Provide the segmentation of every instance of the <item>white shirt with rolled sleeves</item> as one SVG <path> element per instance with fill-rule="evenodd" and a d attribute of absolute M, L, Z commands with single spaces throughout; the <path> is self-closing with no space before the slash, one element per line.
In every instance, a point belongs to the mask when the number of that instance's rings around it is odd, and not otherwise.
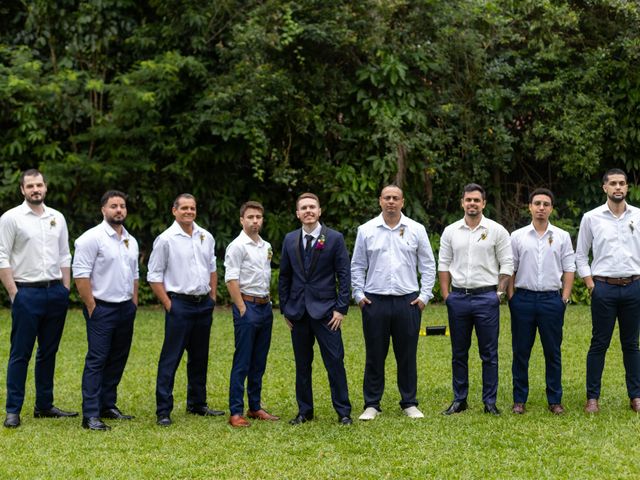
<path fill-rule="evenodd" d="M 451 276 L 453 287 L 472 289 L 498 285 L 500 275 L 512 276 L 513 272 L 513 258 L 509 233 L 502 225 L 483 216 L 478 226 L 472 229 L 466 224 L 464 218 L 446 227 L 441 237 L 440 246 L 438 271 L 449 272 Z"/>
<path fill-rule="evenodd" d="M 629 204 L 623 215 L 618 218 L 615 217 L 606 204 L 605 204 L 584 214 L 580 226 L 576 249 L 576 263 L 579 276 L 583 278 L 589 276 L 620 277 L 628 277 L 640 274 L 640 209 Z M 593 259 L 590 267 L 589 262 L 589 253 L 592 249 Z"/>
<path fill-rule="evenodd" d="M 116 231 L 104 220 L 102 223 L 90 229 L 81 235 L 75 242 L 75 252 L 72 266 L 74 278 L 90 278 L 93 297 L 102 301 L 118 303 L 132 299 L 134 292 L 134 281 L 139 279 L 138 259 L 139 253 L 137 241 L 124 228 L 120 239 Z"/>
<path fill-rule="evenodd" d="M 68 241 L 68 231 L 65 219 L 61 213 L 54 209 L 43 205 L 44 212 L 40 217 L 34 213 L 25 201 L 20 205 L 9 210 L 0 217 L 0 268 L 12 268 L 14 282 L 32 283 L 62 279 L 61 268 L 68 268 L 71 264 L 71 256 Z"/>
<path fill-rule="evenodd" d="M 549 224 L 543 236 L 539 236 L 532 224 L 531 224 L 512 232 L 511 241 L 513 255 L 515 276 L 514 287 L 535 291 L 556 291 L 562 289 L 562 277 L 565 272 L 575 272 L 575 256 L 569 232 Z"/>
<path fill-rule="evenodd" d="M 172 225 L 155 239 L 148 265 L 147 282 L 163 283 L 166 291 L 188 295 L 204 295 L 209 293 L 211 289 L 210 285 L 211 273 L 216 272 L 215 241 L 212 235 L 193 222 L 193 235 L 189 236 L 175 220 Z"/>
<path fill-rule="evenodd" d="M 424 226 L 402 214 L 399 223 L 392 229 L 384 221 L 382 213 L 358 228 L 357 236 L 351 264 L 351 276 L 354 300 L 358 303 L 365 297 L 365 292 L 382 295 L 392 295 L 399 296 L 419 292 L 418 298 L 426 305 L 433 296 L 432 290 L 435 282 L 435 261 L 430 243 Z M 420 286 L 418 282 L 417 271 L 420 273 Z"/>
<path fill-rule="evenodd" d="M 225 255 L 225 282 L 237 279 L 241 293 L 252 296 L 265 297 L 269 295 L 270 289 L 272 248 L 270 244 L 261 238 L 255 243 L 243 230 L 227 247 Z"/>

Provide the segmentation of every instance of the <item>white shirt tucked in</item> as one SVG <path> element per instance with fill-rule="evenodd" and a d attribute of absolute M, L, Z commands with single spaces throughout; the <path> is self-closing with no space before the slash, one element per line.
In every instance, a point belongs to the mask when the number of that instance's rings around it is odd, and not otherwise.
<path fill-rule="evenodd" d="M 243 230 L 227 247 L 225 257 L 225 282 L 232 280 L 238 280 L 241 293 L 252 296 L 263 297 L 268 296 L 270 291 L 271 270 L 270 263 L 272 256 L 272 248 L 270 244 L 259 237 L 258 241 L 254 242 Z"/>
<path fill-rule="evenodd" d="M 147 278 L 148 282 L 164 283 L 165 291 L 189 295 L 204 295 L 209 293 L 211 289 L 210 284 L 211 273 L 216 272 L 215 240 L 209 232 L 201 228 L 194 222 L 192 235 L 190 237 L 182 228 L 176 221 L 155 239 L 149 261 Z"/>
<path fill-rule="evenodd" d="M 546 231 L 541 235 L 536 232 L 535 227 L 531 224 L 512 232 L 511 237 L 511 242 L 514 261 L 515 281 L 515 287 L 535 291 L 546 291 L 559 290 L 562 286 L 562 276 L 564 272 L 575 272 L 575 257 L 569 233 L 548 223 Z"/>
<path fill-rule="evenodd" d="M 466 224 L 464 218 L 446 227 L 441 237 L 440 246 L 438 271 L 449 272 L 451 277 L 451 282 L 454 287 L 471 289 L 498 285 L 500 274 L 512 276 L 513 270 L 513 259 L 509 234 L 503 226 L 483 216 L 478 226 L 472 229 Z"/>
<path fill-rule="evenodd" d="M 351 264 L 351 274 L 354 300 L 359 303 L 365 297 L 365 292 L 382 295 L 404 295 L 419 291 L 418 297 L 425 305 L 433 296 L 432 291 L 435 281 L 435 261 L 430 243 L 424 226 L 402 214 L 399 223 L 391 229 L 385 222 L 382 213 L 358 228 L 357 236 Z M 419 287 L 417 272 L 421 274 Z"/>
<path fill-rule="evenodd" d="M 90 278 L 93 297 L 108 302 L 122 302 L 132 299 L 134 291 L 134 281 L 139 278 L 138 261 L 139 253 L 137 241 L 124 228 L 120 238 L 111 225 L 105 221 L 82 234 L 75 242 L 75 252 L 72 266 L 74 278 Z"/>
<path fill-rule="evenodd" d="M 25 201 L 20 205 L 5 212 L 0 219 L 0 268 L 12 268 L 14 281 L 30 283 L 63 279 L 61 269 L 71 265 L 71 257 L 68 242 L 68 233 L 67 226 L 64 216 L 58 211 L 43 205 L 44 211 L 41 217 L 34 213 Z"/>
<path fill-rule="evenodd" d="M 584 214 L 581 221 L 576 250 L 576 261 L 578 273 L 582 278 L 592 275 L 611 277 L 627 277 L 640 274 L 640 209 L 630 205 L 620 217 L 616 219 L 606 203 Z M 592 249 L 593 259 L 591 266 L 589 266 L 589 253 Z"/>

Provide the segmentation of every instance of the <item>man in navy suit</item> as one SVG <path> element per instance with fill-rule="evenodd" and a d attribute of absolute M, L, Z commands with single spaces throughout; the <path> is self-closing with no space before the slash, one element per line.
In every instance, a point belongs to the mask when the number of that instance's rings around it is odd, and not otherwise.
<path fill-rule="evenodd" d="M 347 381 L 344 365 L 344 349 L 340 329 L 344 316 L 348 310 L 350 294 L 350 262 L 343 235 L 319 223 L 321 211 L 318 197 L 311 193 L 303 193 L 296 201 L 296 215 L 303 227 L 288 233 L 284 239 L 280 265 L 279 288 L 280 308 L 291 331 L 296 367 L 296 397 L 298 405 L 298 415 L 289 422 L 293 425 L 301 424 L 313 418 L 312 369 L 314 343 L 317 339 L 329 380 L 333 405 L 338 415 L 340 425 L 348 425 L 352 423 Z"/>

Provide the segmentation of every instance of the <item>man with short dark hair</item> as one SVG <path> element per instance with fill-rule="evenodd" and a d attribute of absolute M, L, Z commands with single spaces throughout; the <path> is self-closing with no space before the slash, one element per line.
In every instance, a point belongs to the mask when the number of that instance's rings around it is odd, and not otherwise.
<path fill-rule="evenodd" d="M 187 374 L 187 413 L 202 416 L 224 416 L 224 411 L 209 409 L 206 400 L 206 387 L 210 333 L 218 279 L 217 275 L 214 238 L 210 233 L 195 223 L 197 210 L 195 197 L 190 194 L 180 194 L 174 201 L 172 211 L 175 221 L 171 226 L 156 238 L 149 261 L 147 279 L 154 293 L 165 309 L 165 337 L 159 361 L 156 389 L 156 413 L 158 426 L 169 427 L 172 422 L 170 415 L 173 408 L 173 390 L 176 371 L 185 349 L 188 353 Z"/>
<path fill-rule="evenodd" d="M 82 381 L 83 411 L 82 427 L 87 429 L 101 431 L 111 429 L 101 419 L 131 420 L 133 416 L 124 414 L 117 408 L 117 389 L 126 365 L 131 345 L 138 299 L 138 243 L 125 228 L 124 224 L 127 214 L 127 195 L 117 190 L 109 190 L 101 198 L 102 223 L 88 230 L 76 240 L 73 264 L 73 273 L 76 286 L 84 304 L 83 313 L 86 321 L 88 346 Z"/>
<path fill-rule="evenodd" d="M 34 412 L 34 418 L 78 416 L 77 412 L 65 412 L 53 405 L 55 359 L 63 331 L 69 300 L 71 254 L 69 250 L 67 225 L 62 213 L 44 205 L 47 189 L 47 183 L 43 175 L 36 169 L 24 171 L 20 178 L 20 188 L 25 200 L 22 204 L 4 213 L 0 219 L 0 278 L 10 298 L 12 318 L 11 345 L 7 370 L 7 390 L 5 427 L 14 428 L 20 426 L 20 413 L 23 405 L 28 365 L 37 338 L 38 344 L 35 369 L 36 398 Z"/>
<path fill-rule="evenodd" d="M 349 307 L 350 285 L 349 257 L 342 234 L 320 223 L 321 209 L 318 197 L 311 193 L 304 193 L 296 200 L 296 215 L 301 223 L 301 228 L 288 233 L 284 239 L 280 264 L 279 289 L 280 307 L 291 333 L 296 366 L 296 398 L 299 412 L 289 423 L 297 426 L 314 418 L 312 383 L 313 346 L 317 339 L 329 380 L 333 405 L 341 425 L 352 424 L 346 372 L 344 366 L 344 350 L 341 333 L 341 325 Z"/>
<path fill-rule="evenodd" d="M 482 367 L 484 412 L 499 416 L 500 412 L 496 405 L 498 382 L 498 347 L 500 303 L 514 269 L 509 234 L 503 226 L 483 216 L 483 210 L 486 205 L 486 193 L 480 185 L 472 183 L 464 186 L 461 204 L 465 214 L 462 219 L 446 227 L 441 238 L 438 267 L 441 292 L 447 306 L 452 350 L 452 381 L 454 400 L 442 414 L 449 415 L 459 413 L 468 408 L 467 397 L 469 388 L 468 373 L 468 354 L 471 343 L 472 332 L 475 327 Z"/>
<path fill-rule="evenodd" d="M 612 337 L 617 317 L 626 378 L 626 384 L 631 409 L 635 412 L 640 412 L 640 352 L 638 344 L 640 329 L 640 210 L 626 202 L 628 186 L 626 173 L 619 169 L 611 169 L 603 176 L 602 187 L 607 197 L 606 203 L 584 214 L 580 226 L 576 251 L 576 261 L 578 273 L 584 281 L 591 295 L 592 333 L 591 343 L 587 356 L 586 397 L 585 413 L 597 413 L 600 409 L 599 400 L 606 353 Z M 589 266 L 589 253 L 590 249 L 594 258 Z"/>
<path fill-rule="evenodd" d="M 546 373 L 546 392 L 549 410 L 556 415 L 564 413 L 562 402 L 561 361 L 561 349 L 565 308 L 570 298 L 575 273 L 575 257 L 569 233 L 551 224 L 549 219 L 554 207 L 554 195 L 549 189 L 539 188 L 530 193 L 529 208 L 532 218 L 532 223 L 511 233 L 511 243 L 514 260 L 514 273 L 509 283 L 508 295 L 511 320 L 513 359 L 512 364 L 513 388 L 513 414 L 524 414 L 529 391 L 528 372 L 529 360 L 538 330 L 545 357 Z"/>
<path fill-rule="evenodd" d="M 270 295 L 271 265 L 272 251 L 271 245 L 260 237 L 260 232 L 263 224 L 264 208 L 259 202 L 250 201 L 243 204 L 240 209 L 240 222 L 243 230 L 227 247 L 225 257 L 225 279 L 233 304 L 232 310 L 234 325 L 235 350 L 230 378 L 229 400 L 230 408 L 229 424 L 234 427 L 248 427 L 251 423 L 243 416 L 244 404 L 244 385 L 247 380 L 247 394 L 249 406 L 246 417 L 262 420 L 275 421 L 280 418 L 272 415 L 261 407 L 262 378 L 265 371 L 271 339 L 273 316 Z"/>

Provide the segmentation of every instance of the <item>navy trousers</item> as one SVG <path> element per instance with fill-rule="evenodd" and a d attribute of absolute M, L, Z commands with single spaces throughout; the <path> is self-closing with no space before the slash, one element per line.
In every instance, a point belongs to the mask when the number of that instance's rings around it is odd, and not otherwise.
<path fill-rule="evenodd" d="M 465 294 L 452 291 L 446 299 L 452 348 L 452 383 L 455 402 L 467 399 L 469 386 L 468 375 L 468 354 L 471 343 L 472 332 L 475 327 L 480 357 L 482 364 L 482 399 L 485 404 L 494 404 L 497 398 L 498 378 L 498 347 L 499 325 L 499 307 L 500 301 L 495 291 L 480 294 Z"/>
<path fill-rule="evenodd" d="M 96 299 L 96 306 L 90 319 L 85 306 L 83 311 L 86 322 L 88 347 L 82 381 L 82 394 L 83 400 L 82 409 L 84 417 L 99 417 L 101 410 L 115 408 L 117 404 L 117 389 L 123 374 L 130 350 L 133 333 L 136 307 L 132 300 L 119 303 L 104 302 Z"/>
<path fill-rule="evenodd" d="M 244 392 L 245 380 L 247 380 L 247 393 L 249 409 L 255 411 L 261 409 L 261 401 L 262 379 L 266 368 L 267 358 L 271 340 L 273 320 L 272 307 L 270 303 L 260 304 L 246 301 L 246 313 L 241 317 L 237 308 L 234 304 L 233 309 L 235 348 L 230 378 L 229 401 L 231 415 L 241 415 L 244 410 Z"/>
<path fill-rule="evenodd" d="M 511 315 L 512 345 L 513 357 L 512 366 L 513 388 L 513 399 L 515 403 L 527 403 L 529 390 L 528 373 L 529 360 L 536 336 L 536 330 L 539 334 L 545 358 L 546 397 L 549 404 L 560 404 L 562 399 L 561 368 L 561 348 L 563 333 L 564 313 L 566 308 L 559 291 L 540 292 L 518 289 L 513 296 L 509 303 Z"/>
<path fill-rule="evenodd" d="M 20 413 L 24 400 L 28 365 L 37 338 L 38 344 L 35 364 L 36 408 L 42 410 L 50 409 L 53 405 L 54 376 L 56 355 L 63 331 L 69 300 L 69 291 L 61 283 L 45 288 L 19 287 L 12 306 L 11 346 L 7 370 L 7 390 L 6 413 Z"/>
<path fill-rule="evenodd" d="M 174 296 L 171 300 L 171 310 L 165 314 L 165 337 L 159 361 L 158 368 L 156 391 L 157 415 L 169 415 L 173 408 L 173 390 L 176 372 L 185 349 L 188 355 L 187 370 L 187 408 L 196 408 L 206 406 L 206 387 L 208 360 L 210 332 L 212 323 L 212 315 L 215 303 L 210 297 L 198 303 L 191 302 Z"/>
<path fill-rule="evenodd" d="M 640 323 L 640 281 L 636 281 L 626 286 L 620 286 L 612 285 L 596 280 L 591 300 L 592 326 L 592 336 L 591 343 L 587 356 L 587 368 L 586 389 L 587 399 L 598 399 L 600 395 L 602 374 L 604 367 L 606 353 L 612 337 L 616 319 L 618 319 L 620 340 L 626 376 L 626 384 L 629 398 L 635 398 L 640 397 L 640 354 L 639 345 Z"/>
<path fill-rule="evenodd" d="M 323 361 L 327 371 L 333 405 L 339 417 L 350 416 L 351 406 L 348 395 L 348 389 L 346 373 L 344 366 L 344 349 L 340 329 L 333 331 L 329 328 L 328 323 L 331 317 L 321 320 L 313 319 L 306 313 L 301 319 L 293 322 L 293 327 L 291 334 L 296 366 L 296 398 L 298 405 L 298 412 L 302 415 L 313 415 L 312 366 L 314 355 L 314 344 L 317 339 Z"/>
<path fill-rule="evenodd" d="M 401 296 L 379 295 L 364 292 L 366 297 L 371 300 L 371 304 L 366 304 L 362 310 L 363 331 L 366 348 L 366 357 L 363 386 L 364 402 L 365 408 L 372 407 L 381 410 L 380 406 L 385 384 L 385 362 L 389 349 L 390 339 L 393 339 L 393 349 L 397 366 L 397 383 L 401 398 L 400 403 L 402 409 L 418 405 L 417 396 L 417 350 L 421 317 L 421 312 L 418 306 L 410 303 L 418 297 L 416 293 Z"/>

